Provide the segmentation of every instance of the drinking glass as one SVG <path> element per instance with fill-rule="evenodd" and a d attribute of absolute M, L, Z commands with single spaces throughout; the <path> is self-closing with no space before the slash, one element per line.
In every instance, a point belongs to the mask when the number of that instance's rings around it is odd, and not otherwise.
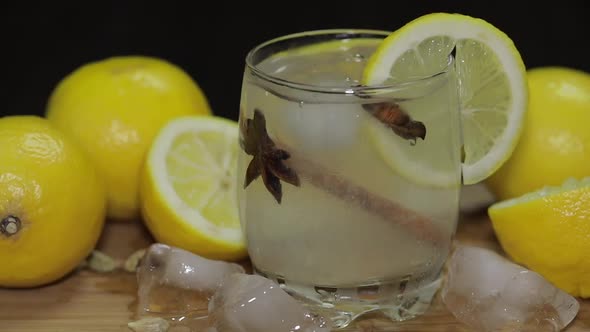
<path fill-rule="evenodd" d="M 240 153 L 238 161 L 239 204 L 240 220 L 255 273 L 273 280 L 312 311 L 331 319 L 337 328 L 343 327 L 362 314 L 373 311 L 380 311 L 394 320 L 405 320 L 424 313 L 440 285 L 441 271 L 449 253 L 458 218 L 461 177 L 461 140 L 457 90 L 453 56 L 438 70 L 427 77 L 412 75 L 412 67 L 395 69 L 404 77 L 392 77 L 389 85 L 371 86 L 363 84 L 363 74 L 369 58 L 389 32 L 366 30 L 319 30 L 283 36 L 256 46 L 247 55 L 240 104 Z"/>

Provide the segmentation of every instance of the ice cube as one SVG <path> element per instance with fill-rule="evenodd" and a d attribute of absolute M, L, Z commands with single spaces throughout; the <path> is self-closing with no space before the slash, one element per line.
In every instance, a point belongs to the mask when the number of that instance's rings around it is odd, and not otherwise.
<path fill-rule="evenodd" d="M 209 305 L 209 312 L 217 332 L 248 332 L 252 331 L 263 332 L 326 332 L 330 331 L 331 324 L 321 316 L 310 313 L 296 300 L 284 291 L 274 282 L 258 275 L 240 274 L 234 274 L 229 276 L 213 297 Z"/>
<path fill-rule="evenodd" d="M 196 317 L 190 316 L 184 316 L 174 317 L 153 315 L 144 317 L 138 320 L 129 322 L 127 327 L 136 332 L 191 332 L 195 331 L 202 332 L 216 332 L 210 323 L 207 316 L 200 316 Z"/>
<path fill-rule="evenodd" d="M 479 331 L 560 331 L 574 319 L 579 309 L 579 303 L 574 297 L 557 288 L 537 273 L 512 262 L 491 250 L 472 246 L 460 246 L 455 250 L 448 263 L 447 279 L 441 293 L 444 303 L 457 319 Z"/>
<path fill-rule="evenodd" d="M 460 198 L 460 211 L 468 214 L 477 212 L 484 211 L 493 203 L 497 200 L 496 199 L 489 189 L 484 183 L 478 183 L 473 185 L 464 185 L 461 187 Z"/>
<path fill-rule="evenodd" d="M 225 276 L 234 273 L 245 273 L 244 268 L 236 263 L 207 259 L 182 249 L 163 244 L 157 243 L 150 246 L 137 269 L 138 289 L 138 314 L 153 313 L 180 314 L 190 312 L 194 314 L 196 310 L 203 310 L 207 307 L 209 299 L 221 284 Z"/>
<path fill-rule="evenodd" d="M 342 104 L 329 106 L 325 104 L 300 102 L 298 103 L 284 103 L 281 107 L 265 113 L 269 133 L 275 140 L 277 144 L 285 144 L 292 148 L 296 148 L 302 151 L 323 153 L 327 150 L 344 149 L 348 148 L 358 140 L 360 124 L 364 121 L 361 116 L 365 113 L 359 105 L 351 104 Z"/>

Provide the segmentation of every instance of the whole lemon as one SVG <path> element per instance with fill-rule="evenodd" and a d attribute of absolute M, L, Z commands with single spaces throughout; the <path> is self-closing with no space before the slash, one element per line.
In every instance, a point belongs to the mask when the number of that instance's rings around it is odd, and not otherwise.
<path fill-rule="evenodd" d="M 104 225 L 106 210 L 106 196 L 102 182 L 92 164 L 81 148 L 60 132 L 46 119 L 36 116 L 9 116 L 0 119 L 0 150 L 2 154 L 0 171 L 0 287 L 33 287 L 53 282 L 71 272 L 94 248 Z"/>
<path fill-rule="evenodd" d="M 557 67 L 539 67 L 528 70 L 529 97 L 530 101 L 523 132 L 514 152 L 504 165 L 486 181 L 488 188 L 500 200 L 513 198 L 549 185 L 559 185 L 568 177 L 582 178 L 590 175 L 590 74 L 573 68 Z"/>
<path fill-rule="evenodd" d="M 208 115 L 212 113 L 205 95 L 197 83 L 181 68 L 163 59 L 144 56 L 117 56 L 85 64 L 68 75 L 56 86 L 49 99 L 46 115 L 56 126 L 79 142 L 89 155 L 106 184 L 108 206 L 107 214 L 110 219 L 119 220 L 130 220 L 140 217 L 139 211 L 138 194 L 139 173 L 146 152 L 159 129 L 170 120 L 176 117 L 186 115 Z"/>

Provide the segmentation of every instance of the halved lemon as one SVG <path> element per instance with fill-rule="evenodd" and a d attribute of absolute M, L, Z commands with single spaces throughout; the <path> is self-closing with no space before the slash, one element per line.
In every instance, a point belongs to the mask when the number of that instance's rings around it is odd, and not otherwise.
<path fill-rule="evenodd" d="M 217 116 L 189 116 L 177 118 L 167 123 L 155 138 L 150 148 L 144 165 L 140 190 L 142 214 L 146 225 L 154 237 L 159 242 L 181 248 L 210 259 L 238 260 L 246 257 L 245 241 L 239 224 L 236 179 L 238 149 L 238 127 L 237 122 Z"/>
<path fill-rule="evenodd" d="M 363 74 L 362 84 L 379 85 L 403 82 L 425 78 L 444 70 L 448 66 L 450 54 L 455 50 L 454 67 L 456 71 L 461 121 L 464 157 L 462 167 L 463 184 L 475 184 L 490 176 L 506 161 L 513 151 L 522 131 L 523 119 L 528 103 L 528 91 L 525 66 L 515 45 L 507 35 L 486 21 L 461 14 L 435 13 L 419 17 L 389 35 L 370 58 Z M 440 151 L 422 151 L 417 153 L 415 148 L 401 140 L 393 140 L 375 125 L 375 130 L 371 130 L 375 145 L 385 160 L 401 175 L 437 186 L 446 186 L 453 179 L 437 161 Z M 434 106 L 422 116 L 434 118 L 447 115 L 438 113 Z"/>
<path fill-rule="evenodd" d="M 497 202 L 488 208 L 488 213 L 496 235 L 505 252 L 518 263 L 522 264 L 539 273 L 563 290 L 574 296 L 590 298 L 590 240 L 590 181 L 590 177 L 584 178 L 569 178 L 560 185 L 544 187 L 513 198 Z"/>

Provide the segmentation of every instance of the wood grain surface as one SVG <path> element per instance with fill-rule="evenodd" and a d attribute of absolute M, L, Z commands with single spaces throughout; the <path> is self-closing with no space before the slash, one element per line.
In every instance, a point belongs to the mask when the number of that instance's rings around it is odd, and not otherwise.
<path fill-rule="evenodd" d="M 20 332 L 25 331 L 75 332 L 90 331 L 113 332 L 130 331 L 126 324 L 135 318 L 133 314 L 136 308 L 136 280 L 134 274 L 121 271 L 109 273 L 98 273 L 86 270 L 79 270 L 51 285 L 34 289 L 19 290 L 7 289 L 0 289 L 0 331 Z M 358 322 L 344 331 L 374 332 L 380 331 L 435 332 L 451 332 L 472 331 L 453 317 L 446 309 L 438 296 L 428 313 L 422 317 L 401 323 L 394 323 L 382 318 L 369 318 Z M 98 248 L 118 259 L 124 259 L 137 249 L 145 248 L 153 241 L 148 232 L 138 223 L 108 223 L 105 229 Z M 501 251 L 489 222 L 484 213 L 480 215 L 463 216 L 459 224 L 456 240 L 457 243 L 473 244 Z M 571 332 L 590 331 L 590 300 L 580 300 L 581 308 L 576 320 L 564 331 Z"/>

